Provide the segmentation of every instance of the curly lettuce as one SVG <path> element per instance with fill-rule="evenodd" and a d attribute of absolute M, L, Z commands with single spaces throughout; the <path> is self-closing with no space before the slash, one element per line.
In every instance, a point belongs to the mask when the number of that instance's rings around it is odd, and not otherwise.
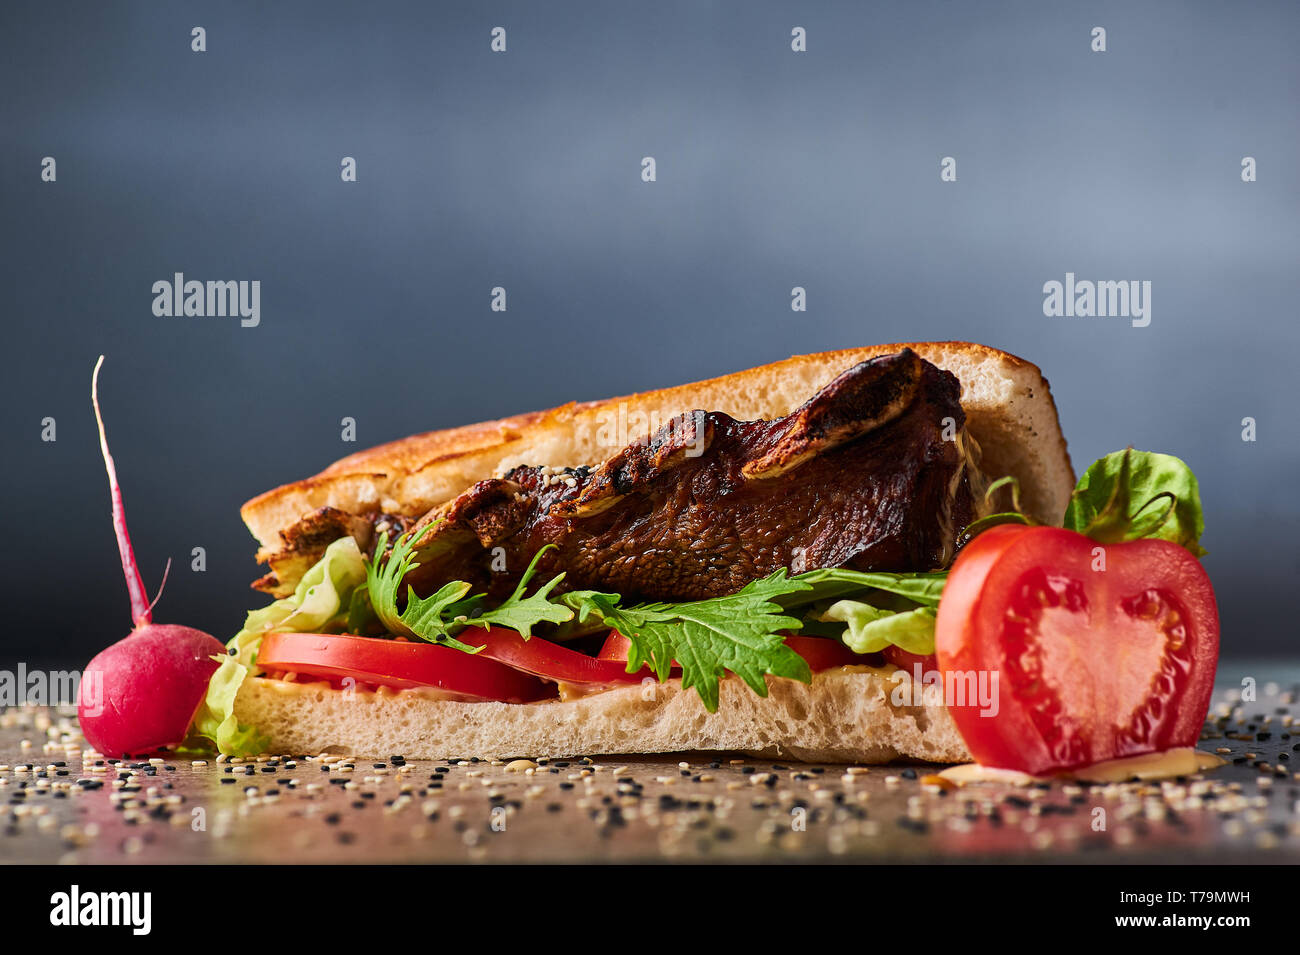
<path fill-rule="evenodd" d="M 355 591 L 366 581 L 365 561 L 355 540 L 351 536 L 341 538 L 330 544 L 318 562 L 306 572 L 291 595 L 247 614 L 244 626 L 227 644 L 242 665 L 255 666 L 256 654 L 264 634 L 272 630 L 310 633 L 346 630 L 350 617 L 356 613 Z"/>
<path fill-rule="evenodd" d="M 366 579 L 364 559 L 354 539 L 347 536 L 331 543 L 318 562 L 307 571 L 291 595 L 247 614 L 244 626 L 227 644 L 228 656 L 215 658 L 221 663 L 210 679 L 208 689 L 192 723 L 191 738 L 213 742 L 220 753 L 232 756 L 248 756 L 263 752 L 269 740 L 254 727 L 240 724 L 234 714 L 235 700 L 245 679 L 256 672 L 256 658 L 263 636 L 270 631 L 327 632 L 346 628 L 350 620 L 355 620 L 363 600 L 360 594 Z"/>

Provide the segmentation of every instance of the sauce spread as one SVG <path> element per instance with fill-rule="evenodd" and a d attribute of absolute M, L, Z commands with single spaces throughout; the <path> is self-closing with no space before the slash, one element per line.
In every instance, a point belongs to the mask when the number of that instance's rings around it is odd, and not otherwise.
<path fill-rule="evenodd" d="M 1028 785 L 1053 779 L 1105 784 L 1141 780 L 1151 780 L 1190 775 L 1223 765 L 1225 761 L 1215 755 L 1187 747 L 1106 761 L 1044 778 L 1013 770 L 982 766 L 974 763 L 954 766 L 940 772 L 939 776 L 958 784 L 977 782 L 996 782 L 1014 785 Z"/>

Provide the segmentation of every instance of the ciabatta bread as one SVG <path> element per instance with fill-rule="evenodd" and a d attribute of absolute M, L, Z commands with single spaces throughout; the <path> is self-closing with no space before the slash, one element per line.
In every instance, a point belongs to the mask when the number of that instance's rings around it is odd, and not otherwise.
<path fill-rule="evenodd" d="M 878 669 L 854 667 L 818 672 L 809 684 L 769 676 L 769 697 L 761 698 L 734 676 L 721 680 L 719 709 L 710 715 L 694 690 L 681 691 L 680 679 L 610 690 L 571 701 L 530 704 L 470 703 L 431 699 L 417 691 L 365 691 L 333 689 L 328 683 L 301 683 L 262 678 L 246 679 L 236 700 L 235 717 L 272 737 L 272 752 L 300 754 L 335 753 L 360 757 L 455 758 L 561 757 L 699 751 L 728 751 L 817 762 L 883 763 L 901 758 L 944 763 L 971 759 L 947 710 L 936 702 L 928 704 L 908 673 L 888 666 Z"/>
<path fill-rule="evenodd" d="M 632 440 L 641 439 L 678 414 L 692 410 L 719 411 L 741 420 L 772 419 L 790 413 L 843 371 L 864 360 L 910 347 L 926 360 L 955 374 L 961 383 L 968 430 L 981 448 L 981 470 L 992 479 L 1010 474 L 1019 478 L 1025 511 L 1045 523 L 1060 523 L 1075 479 L 1047 381 L 1036 366 L 1013 355 L 981 345 L 961 342 L 880 345 L 802 356 L 692 384 L 593 402 L 578 403 L 463 427 L 420 434 L 348 456 L 313 477 L 277 488 L 246 502 L 240 513 L 260 545 L 257 559 L 273 567 L 261 588 L 278 596 L 286 594 L 332 539 L 347 530 L 347 516 L 379 511 L 416 517 L 458 495 L 473 484 L 519 464 L 558 467 L 599 464 Z M 321 516 L 321 508 L 337 509 L 327 520 Z"/>
<path fill-rule="evenodd" d="M 273 566 L 263 589 L 284 594 L 330 541 L 342 533 L 368 534 L 374 512 L 416 516 L 446 502 L 474 484 L 519 464 L 559 467 L 598 463 L 686 411 L 720 411 L 742 420 L 780 418 L 801 405 L 835 377 L 860 361 L 908 348 L 959 378 L 968 431 L 981 449 L 979 467 L 987 477 L 1017 476 L 1024 508 L 1042 522 L 1060 522 L 1075 478 L 1047 383 L 1036 366 L 1001 351 L 967 342 L 875 346 L 800 357 L 690 385 L 563 407 L 407 438 L 349 456 L 312 478 L 275 489 L 246 503 L 241 514 L 260 544 L 259 559 Z M 275 752 L 344 752 L 358 756 L 404 755 L 413 758 L 565 756 L 693 751 L 738 751 L 803 760 L 878 763 L 901 758 L 939 762 L 965 761 L 970 757 L 945 707 L 910 691 L 911 676 L 889 666 L 843 668 L 814 674 L 811 684 L 769 677 L 769 696 L 762 699 L 732 675 L 721 681 L 719 709 L 710 715 L 694 690 L 682 691 L 679 682 L 621 688 L 572 700 L 532 704 L 468 703 L 435 698 L 421 691 L 361 691 L 259 677 L 247 678 L 236 700 L 236 718 L 270 735 Z"/>

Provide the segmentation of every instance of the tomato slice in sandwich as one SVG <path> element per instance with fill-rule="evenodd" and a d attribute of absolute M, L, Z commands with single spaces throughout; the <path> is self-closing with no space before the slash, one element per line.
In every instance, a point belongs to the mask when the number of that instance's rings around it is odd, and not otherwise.
<path fill-rule="evenodd" d="M 580 684 L 635 683 L 652 674 L 648 667 L 634 673 L 626 672 L 626 654 L 619 660 L 606 656 L 592 657 L 547 640 L 534 636 L 525 641 L 518 632 L 497 628 L 489 631 L 478 629 L 462 633 L 459 638 L 469 645 L 484 647 L 478 655 L 545 679 L 560 682 Z"/>
<path fill-rule="evenodd" d="M 920 665 L 922 675 L 938 669 L 936 654 L 920 655 L 911 653 L 896 646 L 886 646 L 882 653 L 886 661 L 903 670 L 910 676 L 915 676 L 915 666 Z"/>
<path fill-rule="evenodd" d="M 980 534 L 962 550 L 951 571 L 936 618 L 936 649 L 949 709 L 972 755 L 983 765 L 1041 774 L 1129 756 L 1196 745 L 1209 705 L 1218 655 L 1219 624 L 1214 591 L 1200 562 L 1182 546 L 1155 538 L 1103 545 L 1079 533 L 1058 528 L 1003 525 Z"/>
<path fill-rule="evenodd" d="M 335 681 L 351 678 L 359 683 L 400 689 L 431 687 L 473 699 L 517 703 L 525 703 L 554 696 L 554 688 L 536 677 L 482 656 L 432 644 L 346 635 L 273 632 L 264 637 L 256 660 L 263 669 L 311 675 Z"/>

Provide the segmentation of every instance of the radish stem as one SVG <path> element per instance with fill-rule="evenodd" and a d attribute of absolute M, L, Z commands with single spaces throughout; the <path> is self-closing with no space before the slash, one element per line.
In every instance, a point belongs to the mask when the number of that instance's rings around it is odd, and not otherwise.
<path fill-rule="evenodd" d="M 98 400 L 97 389 L 98 376 L 104 357 L 100 354 L 92 375 L 92 402 L 98 427 L 100 445 L 107 471 L 111 493 L 113 522 L 124 574 L 129 592 L 134 626 L 138 628 L 152 622 L 151 609 L 135 558 L 126 523 L 121 492 L 117 479 L 114 462 L 109 450 Z"/>

